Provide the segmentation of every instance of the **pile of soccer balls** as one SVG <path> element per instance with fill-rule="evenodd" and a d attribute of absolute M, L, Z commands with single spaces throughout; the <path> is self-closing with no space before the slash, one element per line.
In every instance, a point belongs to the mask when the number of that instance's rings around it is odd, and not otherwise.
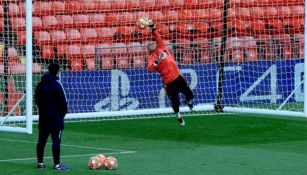
<path fill-rule="evenodd" d="M 118 164 L 117 159 L 114 157 L 107 157 L 102 154 L 98 154 L 95 156 L 90 157 L 89 161 L 88 162 L 88 166 L 90 169 L 97 170 L 101 168 L 101 167 L 105 169 L 106 170 L 115 170 L 117 168 Z"/>

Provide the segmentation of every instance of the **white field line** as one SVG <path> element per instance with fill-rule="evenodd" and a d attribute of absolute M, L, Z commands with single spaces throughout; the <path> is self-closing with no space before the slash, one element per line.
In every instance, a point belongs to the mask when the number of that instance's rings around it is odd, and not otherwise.
<path fill-rule="evenodd" d="M 124 154 L 135 153 L 136 151 L 123 150 L 115 149 L 106 148 L 96 147 L 92 147 L 76 145 L 61 144 L 61 146 L 70 147 L 86 149 L 97 150 L 103 150 L 114 151 L 112 152 L 103 152 L 103 154 L 114 154 L 112 155 L 119 154 Z M 26 141 L 21 140 L 5 139 L 0 139 L 0 141 L 5 141 L 9 142 L 22 143 L 36 144 L 38 142 Z M 17 161 L 33 160 L 37 158 L 21 158 L 19 159 L 11 159 L 1 160 L 0 158 L 0 162 Z M 61 156 L 61 158 L 70 157 L 79 157 L 95 155 L 96 154 L 83 154 L 79 155 L 65 155 Z M 43 157 L 47 159 L 53 158 L 51 157 Z M 53 144 L 51 143 L 46 143 L 49 144 Z"/>

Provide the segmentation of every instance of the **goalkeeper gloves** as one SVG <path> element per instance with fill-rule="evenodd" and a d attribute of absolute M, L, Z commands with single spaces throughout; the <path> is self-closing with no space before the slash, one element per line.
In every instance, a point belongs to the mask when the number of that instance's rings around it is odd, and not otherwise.
<path fill-rule="evenodd" d="M 158 61 L 156 59 L 153 64 L 155 68 L 157 65 L 158 67 Z"/>
<path fill-rule="evenodd" d="M 156 29 L 156 28 L 152 20 L 153 19 L 148 19 L 148 26 L 152 29 L 150 30 L 155 31 Z"/>

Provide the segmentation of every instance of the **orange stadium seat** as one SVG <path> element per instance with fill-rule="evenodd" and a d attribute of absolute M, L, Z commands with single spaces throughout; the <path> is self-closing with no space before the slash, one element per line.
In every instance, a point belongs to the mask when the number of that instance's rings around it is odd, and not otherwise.
<path fill-rule="evenodd" d="M 53 59 L 55 58 L 54 49 L 52 45 L 42 45 L 41 48 L 41 57 L 44 59 Z"/>
<path fill-rule="evenodd" d="M 109 10 L 113 7 L 111 7 L 111 1 L 113 0 L 96 0 L 96 9 L 99 10 Z"/>
<path fill-rule="evenodd" d="M 243 0 L 229 0 L 229 5 L 231 8 L 234 7 L 240 7 L 242 5 L 242 1 L 245 1 Z"/>
<path fill-rule="evenodd" d="M 95 70 L 96 67 L 95 60 L 94 58 L 89 58 L 85 59 L 85 65 L 87 70 Z"/>
<path fill-rule="evenodd" d="M 178 12 L 174 10 L 167 10 L 163 12 L 164 16 L 164 21 L 167 21 L 171 23 L 174 22 L 178 22 L 179 18 Z"/>
<path fill-rule="evenodd" d="M 18 31 L 27 29 L 26 28 L 26 22 L 25 18 L 21 17 L 11 17 L 10 20 L 10 22 L 12 26 L 13 31 Z"/>
<path fill-rule="evenodd" d="M 264 14 L 265 18 L 269 19 L 278 18 L 278 12 L 276 7 L 270 6 L 266 6 L 268 7 L 264 7 Z"/>
<path fill-rule="evenodd" d="M 128 49 L 127 47 L 127 51 L 129 55 L 132 60 L 132 63 L 134 68 L 139 67 L 144 67 L 145 65 L 145 61 L 144 59 L 147 54 L 146 49 L 145 47 L 141 47 L 143 46 L 138 42 L 129 42 L 131 43 L 127 43 Z M 136 47 L 133 47 L 134 46 Z"/>
<path fill-rule="evenodd" d="M 196 20 L 194 10 L 178 10 L 178 19 L 182 22 L 188 21 L 192 21 Z"/>
<path fill-rule="evenodd" d="M 40 30 L 44 27 L 43 26 L 42 22 L 41 17 L 37 17 L 33 16 L 32 19 L 32 24 L 33 30 Z"/>
<path fill-rule="evenodd" d="M 68 44 L 58 44 L 56 47 L 57 54 L 58 58 L 65 58 L 66 51 L 67 45 Z"/>
<path fill-rule="evenodd" d="M 73 16 L 72 14 L 73 22 L 75 27 L 80 28 L 90 26 L 89 16 L 86 14 L 74 14 Z"/>
<path fill-rule="evenodd" d="M 81 59 L 72 59 L 71 61 L 70 59 L 70 64 L 72 72 L 73 71 L 79 71 L 83 70 L 83 60 Z"/>
<path fill-rule="evenodd" d="M 255 20 L 248 21 L 250 28 L 250 33 L 253 34 L 264 34 L 266 23 L 264 20 L 259 20 L 255 19 Z"/>
<path fill-rule="evenodd" d="M 264 11 L 263 7 L 251 7 L 249 8 L 250 10 L 250 17 L 254 19 L 263 19 L 265 16 L 265 9 Z"/>
<path fill-rule="evenodd" d="M 289 19 L 284 19 L 283 24 L 284 27 L 286 28 L 287 32 L 291 34 L 295 33 L 299 33 L 304 32 L 304 25 L 305 21 L 304 18 L 287 18 Z"/>
<path fill-rule="evenodd" d="M 170 6 L 170 0 L 156 0 L 155 4 L 156 2 L 156 9 L 159 10 L 168 9 Z"/>
<path fill-rule="evenodd" d="M 198 4 L 198 0 L 184 0 L 184 8 L 190 9 L 194 9 L 199 7 Z"/>
<path fill-rule="evenodd" d="M 67 15 L 63 14 L 65 15 L 58 15 L 56 16 L 58 23 L 59 27 L 61 28 L 72 27 L 74 24 L 73 19 L 71 15 Z"/>
<path fill-rule="evenodd" d="M 121 41 L 131 41 L 136 39 L 138 38 L 135 38 L 134 34 L 135 34 L 137 30 L 136 26 L 118 26 L 117 29 L 117 31 L 115 36 L 116 40 Z"/>
<path fill-rule="evenodd" d="M 150 11 L 149 14 L 150 18 L 155 22 L 157 23 L 158 22 L 164 21 L 164 16 L 162 12 L 163 11 Z"/>
<path fill-rule="evenodd" d="M 26 44 L 26 31 L 18 31 L 16 32 L 17 38 L 17 44 L 23 45 Z"/>
<path fill-rule="evenodd" d="M 164 24 L 156 24 L 156 28 L 159 34 L 165 39 L 169 39 L 170 36 L 171 38 L 169 29 L 168 25 Z"/>
<path fill-rule="evenodd" d="M 156 5 L 156 4 L 155 0 L 141 0 L 140 2 L 140 6 L 142 9 L 146 9 L 151 10 L 155 9 Z"/>
<path fill-rule="evenodd" d="M 241 44 L 244 50 L 244 60 L 247 61 L 256 61 L 258 60 L 257 43 L 254 37 L 248 36 L 241 36 L 240 39 L 242 40 Z"/>
<path fill-rule="evenodd" d="M 108 13 L 106 17 L 106 21 L 108 25 L 122 25 L 131 24 L 133 23 L 134 25 L 135 17 L 133 14 L 134 13 L 126 12 L 114 13 L 110 12 L 112 13 Z"/>
<path fill-rule="evenodd" d="M 66 49 L 65 56 L 68 60 L 76 59 L 80 59 L 82 55 L 81 53 L 81 49 L 80 45 L 76 44 L 69 44 L 71 45 L 67 45 Z"/>
<path fill-rule="evenodd" d="M 210 29 L 211 30 L 210 35 L 213 37 L 218 37 L 222 35 L 223 23 L 218 21 L 216 22 L 211 22 Z"/>
<path fill-rule="evenodd" d="M 50 32 L 44 31 L 35 31 L 34 33 L 34 37 L 35 41 L 38 45 L 47 44 L 45 43 L 50 43 L 51 41 L 51 37 L 49 33 Z"/>
<path fill-rule="evenodd" d="M 65 2 L 59 1 L 51 1 L 51 3 L 52 11 L 56 14 L 62 13 L 65 12 Z"/>
<path fill-rule="evenodd" d="M 198 37 L 193 39 L 193 42 L 195 42 L 195 49 L 193 49 L 194 53 L 194 54 L 196 57 L 197 63 L 203 64 L 210 63 L 212 62 L 212 58 L 211 58 L 209 50 L 210 46 L 210 42 L 208 38 Z"/>
<path fill-rule="evenodd" d="M 257 0 L 241 0 L 241 6 L 245 7 L 249 7 L 255 5 L 255 4 Z"/>
<path fill-rule="evenodd" d="M 266 31 L 267 34 L 273 34 L 284 33 L 285 31 L 283 27 L 283 22 L 281 20 L 277 19 L 269 19 L 267 22 L 267 27 L 268 29 Z"/>
<path fill-rule="evenodd" d="M 175 24 L 171 24 L 170 27 L 170 32 L 173 33 L 173 37 L 177 38 L 181 38 L 190 37 L 192 33 L 193 28 L 194 30 L 194 25 L 191 23 L 177 23 Z"/>
<path fill-rule="evenodd" d="M 65 4 L 65 9 L 66 13 L 75 12 L 80 12 L 81 8 L 79 1 L 66 1 Z"/>
<path fill-rule="evenodd" d="M 64 43 L 67 41 L 66 34 L 65 35 L 64 31 L 60 30 L 55 30 L 57 31 L 50 31 L 51 40 L 53 44 L 57 44 Z"/>
<path fill-rule="evenodd" d="M 3 5 L 0 4 L 0 17 L 3 17 L 4 15 Z"/>
<path fill-rule="evenodd" d="M 181 8 L 179 9 L 184 8 L 182 7 L 186 4 L 185 3 L 184 1 L 186 0 L 169 0 L 170 4 L 170 7 L 173 8 Z"/>
<path fill-rule="evenodd" d="M 19 63 L 20 61 L 18 53 L 15 47 L 9 47 L 8 50 L 8 57 L 9 63 Z"/>
<path fill-rule="evenodd" d="M 132 10 L 139 9 L 140 8 L 140 4 L 142 4 L 139 2 L 143 0 L 126 0 L 125 3 L 126 1 L 126 6 L 128 10 Z"/>
<path fill-rule="evenodd" d="M 18 4 L 14 3 L 9 3 L 9 16 L 12 17 L 14 16 L 25 17 L 25 14 L 21 14 L 21 12 L 20 12 Z"/>
<path fill-rule="evenodd" d="M 66 35 L 67 41 L 71 43 L 74 42 L 81 42 L 81 35 L 78 29 L 68 28 L 67 27 L 64 31 Z"/>
<path fill-rule="evenodd" d="M 38 16 L 45 15 L 49 14 L 54 13 L 52 7 L 51 3 L 47 1 L 34 1 L 33 4 L 33 14 L 36 15 L 40 15 Z"/>
<path fill-rule="evenodd" d="M 299 18 L 304 17 L 305 13 L 304 10 L 304 6 L 302 5 L 300 6 L 290 6 L 291 14 L 291 16 L 296 17 L 301 17 Z"/>
<path fill-rule="evenodd" d="M 195 9 L 193 13 L 195 14 L 195 18 L 201 20 L 208 20 L 209 18 L 209 9 Z"/>
<path fill-rule="evenodd" d="M 55 16 L 53 15 L 48 15 L 46 16 L 42 16 L 42 23 L 44 28 L 48 30 L 53 30 L 57 28 L 58 26 L 58 22 Z"/>
<path fill-rule="evenodd" d="M 206 9 L 214 7 L 214 3 L 213 5 L 214 1 L 212 0 L 198 0 L 198 7 L 202 9 Z"/>
<path fill-rule="evenodd" d="M 177 61 L 182 64 L 193 64 L 194 62 L 194 55 L 192 51 L 191 53 L 191 47 L 190 43 L 191 41 L 187 39 L 176 39 L 176 43 L 178 43 L 178 45 L 176 45 L 175 54 L 175 58 L 179 60 Z"/>
<path fill-rule="evenodd" d="M 211 8 L 210 10 L 209 8 L 209 19 L 212 21 L 220 20 L 220 22 L 223 18 L 222 19 L 223 15 L 223 11 L 220 9 L 215 8 Z"/>
<path fill-rule="evenodd" d="M 86 45 L 82 45 L 81 48 L 82 57 L 83 59 L 92 58 L 92 60 L 95 56 L 95 51 L 96 45 L 94 44 L 84 44 Z"/>
<path fill-rule="evenodd" d="M 111 6 L 112 10 L 121 9 L 126 9 L 127 8 L 126 4 L 126 0 L 117 0 L 115 1 L 111 1 Z"/>
<path fill-rule="evenodd" d="M 101 66 L 102 69 L 112 69 L 114 64 L 113 61 L 114 63 L 113 55 L 112 57 L 112 52 L 110 48 L 106 48 L 102 49 L 104 47 L 109 47 L 112 45 L 108 44 L 102 44 L 97 46 L 101 49 L 98 49 L 98 53 L 99 59 Z"/>
<path fill-rule="evenodd" d="M 192 25 L 194 25 L 193 29 L 194 35 L 198 37 L 207 36 L 209 32 L 210 28 L 209 24 L 206 22 L 196 22 Z"/>
<path fill-rule="evenodd" d="M 278 16 L 279 20 L 281 18 L 287 18 L 291 17 L 291 10 L 289 6 L 280 6 L 276 7 L 277 9 Z"/>
<path fill-rule="evenodd" d="M 113 27 L 114 28 L 110 27 L 112 28 L 106 27 L 102 27 L 104 28 L 96 28 L 97 36 L 99 40 L 106 41 L 112 41 L 114 36 L 117 31 L 117 28 Z"/>
<path fill-rule="evenodd" d="M 105 14 L 97 13 L 93 13 L 95 14 L 90 14 L 90 16 L 89 21 L 92 27 L 101 27 L 105 26 L 106 22 L 106 16 Z"/>
<path fill-rule="evenodd" d="M 26 13 L 26 6 L 25 1 L 22 1 L 18 3 L 20 14 L 21 15 L 25 17 Z M 32 8 L 33 10 L 33 5 L 32 4 Z M 31 12 L 33 13 L 35 11 Z"/>
<path fill-rule="evenodd" d="M 83 41 L 84 42 L 95 41 L 99 38 L 97 38 L 98 36 L 96 31 L 95 28 L 81 28 L 80 31 L 81 37 Z"/>
<path fill-rule="evenodd" d="M 95 0 L 79 0 L 80 6 L 80 10 L 83 12 L 87 11 L 91 11 L 96 10 L 96 5 Z"/>

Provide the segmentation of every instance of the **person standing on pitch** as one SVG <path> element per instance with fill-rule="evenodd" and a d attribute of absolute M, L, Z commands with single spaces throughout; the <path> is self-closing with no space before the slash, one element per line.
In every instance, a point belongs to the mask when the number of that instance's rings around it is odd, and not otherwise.
<path fill-rule="evenodd" d="M 147 49 L 150 55 L 147 62 L 147 68 L 149 73 L 156 71 L 161 75 L 165 90 L 171 102 L 173 111 L 175 112 L 179 122 L 183 127 L 186 123 L 180 113 L 179 108 L 180 101 L 179 100 L 179 92 L 181 92 L 186 98 L 185 102 L 190 109 L 193 110 L 193 105 L 192 100 L 194 97 L 194 95 L 183 76 L 182 76 L 174 58 L 169 52 L 166 48 L 163 40 L 157 31 L 151 19 L 147 21 L 149 27 L 151 28 L 152 34 L 154 37 L 155 41 L 152 41 L 147 44 Z"/>
<path fill-rule="evenodd" d="M 64 165 L 60 163 L 60 152 L 61 140 L 62 132 L 64 128 L 64 118 L 67 112 L 67 102 L 64 90 L 61 84 L 58 80 L 59 79 L 57 75 L 60 68 L 58 64 L 51 63 L 48 67 L 49 72 L 42 76 L 41 80 L 38 84 L 35 91 L 35 100 L 38 107 L 39 114 L 39 118 L 38 129 L 39 130 L 38 137 L 38 141 L 36 146 L 37 160 L 37 169 L 44 169 L 48 167 L 43 161 L 45 145 L 50 134 L 51 135 L 52 141 L 52 151 L 54 164 L 53 169 L 58 170 L 69 170 L 69 168 Z"/>

